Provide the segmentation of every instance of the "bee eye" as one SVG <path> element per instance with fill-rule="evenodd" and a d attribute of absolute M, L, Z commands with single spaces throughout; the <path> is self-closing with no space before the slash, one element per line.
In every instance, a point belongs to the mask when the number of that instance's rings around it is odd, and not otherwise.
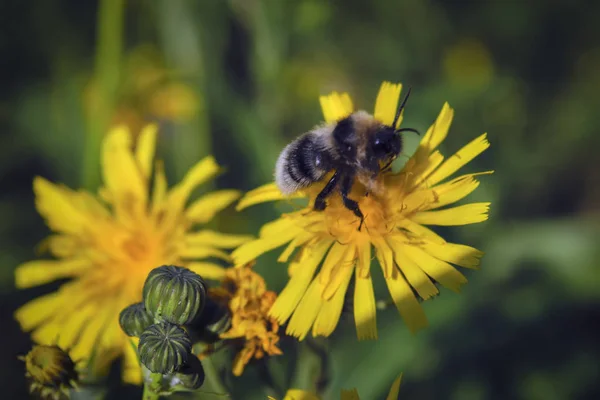
<path fill-rule="evenodd" d="M 373 138 L 371 144 L 373 153 L 375 157 L 380 159 L 393 157 L 397 155 L 400 150 L 401 146 L 400 138 L 393 129 L 387 127 L 383 127 Z"/>
<path fill-rule="evenodd" d="M 351 145 L 347 145 L 346 149 L 349 153 L 352 149 L 352 146 Z"/>

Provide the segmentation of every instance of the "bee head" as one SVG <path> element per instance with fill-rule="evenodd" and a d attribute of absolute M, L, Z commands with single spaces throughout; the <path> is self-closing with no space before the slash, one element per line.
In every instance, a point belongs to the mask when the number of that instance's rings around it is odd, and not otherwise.
<path fill-rule="evenodd" d="M 400 133 L 404 131 L 410 131 L 418 133 L 417 131 L 411 128 L 407 128 L 397 129 L 396 125 L 409 96 L 412 90 L 409 88 L 405 97 L 397 109 L 395 117 L 391 126 L 383 125 L 372 137 L 371 144 L 373 153 L 376 159 L 380 161 L 389 161 L 395 159 L 402 150 L 402 139 Z"/>
<path fill-rule="evenodd" d="M 376 159 L 380 161 L 386 161 L 395 158 L 400 153 L 402 146 L 401 136 L 392 128 L 387 126 L 383 126 L 372 136 L 371 143 L 373 154 Z"/>

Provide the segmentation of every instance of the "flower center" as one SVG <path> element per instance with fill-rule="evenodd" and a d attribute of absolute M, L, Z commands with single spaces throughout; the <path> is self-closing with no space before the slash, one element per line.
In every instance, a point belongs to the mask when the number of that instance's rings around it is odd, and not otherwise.
<path fill-rule="evenodd" d="M 149 248 L 146 238 L 142 235 L 138 236 L 137 235 L 133 235 L 122 244 L 124 249 L 127 254 L 132 260 L 137 261 L 141 260 L 147 257 Z"/>
<path fill-rule="evenodd" d="M 368 194 L 364 186 L 357 181 L 348 197 L 357 202 L 360 210 L 365 217 L 360 232 L 358 229 L 361 223 L 360 218 L 351 210 L 346 207 L 340 194 L 336 193 L 330 196 L 327 201 L 327 206 L 324 211 L 312 211 L 313 215 L 321 220 L 317 215 L 322 215 L 323 227 L 315 228 L 310 223 L 305 227 L 308 231 L 325 229 L 327 233 L 343 243 L 351 241 L 369 240 L 371 236 L 381 236 L 390 232 L 394 226 L 394 214 L 389 205 L 389 201 L 385 193 L 379 197 L 372 193 Z M 309 193 L 312 205 L 319 190 Z"/>

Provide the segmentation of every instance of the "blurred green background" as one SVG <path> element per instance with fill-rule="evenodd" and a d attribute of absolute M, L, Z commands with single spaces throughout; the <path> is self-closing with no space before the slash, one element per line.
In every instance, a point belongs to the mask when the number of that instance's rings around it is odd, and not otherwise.
<path fill-rule="evenodd" d="M 55 290 L 58 284 L 22 291 L 14 290 L 13 269 L 20 263 L 36 257 L 35 246 L 49 232 L 34 208 L 31 180 L 37 174 L 72 187 L 96 187 L 99 168 L 94 144 L 108 124 L 125 123 L 137 130 L 147 120 L 161 123 L 158 154 L 165 160 L 170 183 L 177 181 L 198 158 L 211 153 L 228 169 L 215 186 L 248 190 L 270 180 L 276 156 L 284 144 L 322 119 L 317 97 L 332 90 L 348 91 L 358 106 L 371 110 L 381 80 L 401 81 L 413 88 L 404 123 L 424 132 L 447 100 L 457 112 L 443 151 L 447 155 L 486 131 L 493 146 L 465 168 L 469 171 L 495 169 L 468 200 L 492 201 L 490 220 L 482 224 L 442 230 L 447 239 L 476 246 L 486 252 L 481 271 L 467 271 L 469 282 L 460 296 L 444 290 L 439 298 L 424 304 L 432 326 L 413 338 L 393 308 L 379 313 L 380 341 L 357 343 L 351 319 L 342 321 L 326 347 L 329 396 L 336 399 L 340 388 L 357 387 L 363 399 L 381 398 L 398 372 L 404 371 L 401 399 L 600 399 L 600 172 L 597 157 L 600 140 L 600 1 L 347 1 L 173 0 L 133 1 L 1 0 L 0 5 L 0 173 L 2 184 L 0 195 L 0 372 L 3 398 L 26 398 L 23 364 L 15 358 L 29 350 L 30 343 L 11 316 L 15 309 L 32 297 Z M 238 213 L 230 209 L 219 216 L 218 228 L 227 232 L 252 233 L 283 209 L 266 203 Z M 313 361 L 304 359 L 305 351 L 286 343 L 290 360 L 299 359 L 301 368 L 281 383 L 299 385 L 311 377 Z M 231 381 L 237 399 L 265 398 L 251 369 L 244 377 Z M 256 266 L 275 291 L 285 284 L 286 268 L 267 257 Z M 109 398 L 140 398 L 138 389 L 119 386 L 116 373 L 110 384 Z M 417 138 L 408 136 L 409 148 L 415 149 Z"/>

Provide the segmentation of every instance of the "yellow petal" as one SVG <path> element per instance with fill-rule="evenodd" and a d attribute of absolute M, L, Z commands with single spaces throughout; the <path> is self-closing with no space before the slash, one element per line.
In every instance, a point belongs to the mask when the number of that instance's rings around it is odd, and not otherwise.
<path fill-rule="evenodd" d="M 188 244 L 187 246 L 180 251 L 180 257 L 184 259 L 201 259 L 205 258 L 214 257 L 226 261 L 231 261 L 231 256 L 222 250 L 208 246 Z"/>
<path fill-rule="evenodd" d="M 23 331 L 29 331 L 52 317 L 56 312 L 58 308 L 62 303 L 64 299 L 59 292 L 54 292 L 30 301 L 18 309 L 15 313 L 15 317 L 19 323 Z"/>
<path fill-rule="evenodd" d="M 118 214 L 123 217 L 142 211 L 146 204 L 147 192 L 146 182 L 133 156 L 132 151 L 131 135 L 127 127 L 122 126 L 113 129 L 107 134 L 103 142 L 102 157 L 102 162 L 103 180 L 105 185 L 112 197 L 112 201 Z"/>
<path fill-rule="evenodd" d="M 228 249 L 237 247 L 244 243 L 253 239 L 253 237 L 249 235 L 242 235 L 226 234 L 210 230 L 200 230 L 202 231 L 191 233 L 186 235 L 186 242 L 190 244 L 199 244 L 219 248 L 224 248 Z"/>
<path fill-rule="evenodd" d="M 366 241 L 358 244 L 357 247 L 358 262 L 356 267 L 360 277 L 365 278 L 370 277 L 371 253 L 371 245 L 370 241 Z"/>
<path fill-rule="evenodd" d="M 402 378 L 402 372 L 393 382 L 388 395 L 385 400 L 397 400 L 399 395 L 399 391 Z"/>
<path fill-rule="evenodd" d="M 379 237 L 372 237 L 372 242 L 376 250 L 376 256 L 384 273 L 384 276 L 386 279 L 391 276 L 395 268 L 393 261 L 393 252 L 385 240 Z"/>
<path fill-rule="evenodd" d="M 460 272 L 444 261 L 437 259 L 420 248 L 415 246 L 404 246 L 404 253 L 411 259 L 427 274 L 444 286 L 453 291 L 460 292 L 460 289 L 463 284 L 467 283 L 467 279 Z"/>
<path fill-rule="evenodd" d="M 218 191 L 214 191 L 199 198 L 190 205 L 186 212 L 186 217 L 191 221 L 197 223 L 205 223 L 209 221 L 219 212 L 234 202 L 239 197 L 240 192 L 236 190 L 220 190 Z"/>
<path fill-rule="evenodd" d="M 353 111 L 353 107 L 351 99 L 348 93 L 344 93 L 332 92 L 331 94 L 324 96 L 320 96 L 320 102 L 325 121 L 329 123 L 336 122 L 350 115 Z"/>
<path fill-rule="evenodd" d="M 224 279 L 226 274 L 226 268 L 216 264 L 207 262 L 191 262 L 186 265 L 186 269 L 187 268 L 201 276 L 205 279 L 216 280 L 220 281 Z"/>
<path fill-rule="evenodd" d="M 281 218 L 263 226 L 260 233 L 261 238 L 245 243 L 233 251 L 231 255 L 236 266 L 244 265 L 266 252 L 281 246 L 287 242 L 291 241 L 295 237 L 303 230 L 295 225 L 294 221 L 285 218 Z"/>
<path fill-rule="evenodd" d="M 65 187 L 56 185 L 41 177 L 34 177 L 33 186 L 35 194 L 36 207 L 38 211 L 45 219 L 49 228 L 55 231 L 79 235 L 85 230 L 89 223 L 88 215 L 80 208 L 80 204 L 75 199 L 76 193 Z"/>
<path fill-rule="evenodd" d="M 236 206 L 236 210 L 239 211 L 253 205 L 272 201 L 305 197 L 305 195 L 301 192 L 297 192 L 291 195 L 283 195 L 275 183 L 274 182 L 266 184 L 248 192 L 242 197 Z"/>
<path fill-rule="evenodd" d="M 484 203 L 475 203 L 459 206 L 444 210 L 419 212 L 414 215 L 411 220 L 419 224 L 429 225 L 450 226 L 463 225 L 477 223 L 488 220 L 489 202 Z"/>
<path fill-rule="evenodd" d="M 428 228 L 418 223 L 412 221 L 408 219 L 404 219 L 398 223 L 398 228 L 404 228 L 409 231 L 409 236 L 419 240 L 427 240 L 435 243 L 442 244 L 446 243 L 444 239 Z"/>
<path fill-rule="evenodd" d="M 428 177 L 427 182 L 429 185 L 433 185 L 441 181 L 455 172 L 485 150 L 490 146 L 486 132 L 484 134 L 475 139 L 465 146 L 452 156 L 447 159 L 439 168 Z"/>
<path fill-rule="evenodd" d="M 61 327 L 60 333 L 58 337 L 58 345 L 63 348 L 70 348 L 76 342 L 84 327 L 96 314 L 98 305 L 95 303 L 88 303 L 79 308 L 76 313 L 70 313 L 58 322 Z"/>
<path fill-rule="evenodd" d="M 207 156 L 194 165 L 186 174 L 182 181 L 178 186 L 182 188 L 186 192 L 190 192 L 200 185 L 215 177 L 220 172 L 220 168 L 213 156 Z"/>
<path fill-rule="evenodd" d="M 378 339 L 376 320 L 376 305 L 371 276 L 363 277 L 359 276 L 359 271 L 357 268 L 355 277 L 354 306 L 354 315 L 357 332 L 358 340 Z"/>
<path fill-rule="evenodd" d="M 429 129 L 421 141 L 417 152 L 422 151 L 426 154 L 431 153 L 446 137 L 454 115 L 454 110 L 450 107 L 448 103 L 445 103 L 441 111 L 433 125 Z"/>
<path fill-rule="evenodd" d="M 55 344 L 57 340 L 60 336 L 60 333 L 63 327 L 56 319 L 53 319 L 44 323 L 31 332 L 31 339 L 36 343 L 48 345 Z"/>
<path fill-rule="evenodd" d="M 313 327 L 313 336 L 329 336 L 335 329 L 339 321 L 343 306 L 345 297 L 350 280 L 352 276 L 353 268 L 346 268 L 346 269 L 337 273 L 341 281 L 337 289 L 331 298 L 325 300 L 319 311 Z"/>
<path fill-rule="evenodd" d="M 138 359 L 137 350 L 139 339 L 135 337 L 132 337 L 127 339 L 123 349 L 123 355 L 122 376 L 124 383 L 137 385 L 141 384 L 142 377 L 141 374 L 141 367 Z"/>
<path fill-rule="evenodd" d="M 70 260 L 40 260 L 32 261 L 22 264 L 15 269 L 15 285 L 19 288 L 26 288 L 41 285 L 58 279 L 76 276 L 84 272 L 91 266 L 89 260 L 83 259 L 74 259 Z"/>
<path fill-rule="evenodd" d="M 311 232 L 305 231 L 306 232 L 299 233 L 289 244 L 284 251 L 280 255 L 277 262 L 287 262 L 289 258 L 293 252 L 297 247 L 301 246 L 306 243 L 311 239 L 315 238 L 315 234 Z"/>
<path fill-rule="evenodd" d="M 418 294 L 422 299 L 426 300 L 439 294 L 438 290 L 426 273 L 410 258 L 405 253 L 405 249 L 411 246 L 405 244 L 398 240 L 391 239 L 387 239 L 394 251 L 394 258 L 398 267 L 404 275 L 411 287 L 415 289 Z"/>
<path fill-rule="evenodd" d="M 108 210 L 104 204 L 91 194 L 82 190 L 77 192 L 73 192 L 74 197 L 73 198 L 74 201 L 82 211 L 97 219 L 105 219 L 112 218 L 112 213 Z"/>
<path fill-rule="evenodd" d="M 259 236 L 262 237 L 276 236 L 286 232 L 293 231 L 299 233 L 304 231 L 303 229 L 299 228 L 298 223 L 294 218 L 289 217 L 284 214 L 283 216 L 262 226 L 259 232 Z"/>
<path fill-rule="evenodd" d="M 119 313 L 115 317 L 116 323 L 109 323 L 106 328 L 101 337 L 98 346 L 107 352 L 116 353 L 120 356 L 123 352 L 125 344 L 129 339 L 129 337 L 125 335 L 118 322 Z M 132 304 L 132 300 L 127 296 L 119 296 L 121 306 L 118 306 L 119 311 Z"/>
<path fill-rule="evenodd" d="M 461 180 L 452 182 L 448 185 L 444 184 L 437 186 L 431 190 L 436 198 L 436 200 L 431 203 L 430 209 L 442 207 L 456 202 L 464 198 L 474 191 L 481 183 L 472 177 L 467 177 Z"/>
<path fill-rule="evenodd" d="M 151 211 L 153 216 L 157 216 L 160 210 L 162 210 L 166 197 L 167 189 L 167 182 L 164 169 L 164 163 L 161 161 L 157 161 L 155 167 L 154 185 L 152 195 L 152 207 Z"/>
<path fill-rule="evenodd" d="M 479 182 L 473 176 L 477 174 L 469 174 L 440 185 L 430 188 L 426 188 L 412 192 L 404 199 L 403 203 L 407 209 L 416 209 L 425 210 L 439 208 L 456 202 L 464 198 L 474 191 L 479 186 Z"/>
<path fill-rule="evenodd" d="M 398 105 L 400 94 L 402 88 L 402 84 L 394 84 L 390 82 L 383 82 L 381 86 L 376 100 L 374 112 L 374 117 L 384 125 L 391 126 L 394 120 Z M 401 116 L 397 122 L 396 128 L 400 125 L 402 119 Z"/>
<path fill-rule="evenodd" d="M 347 245 L 344 245 L 338 242 L 335 242 L 329 251 L 321 268 L 318 278 L 323 286 L 327 285 L 330 280 L 332 272 L 335 266 L 339 264 L 348 250 L 349 249 Z"/>
<path fill-rule="evenodd" d="M 135 153 L 135 157 L 142 175 L 146 180 L 147 183 L 151 174 L 155 151 L 158 127 L 156 124 L 149 124 L 143 128 L 138 138 Z"/>
<path fill-rule="evenodd" d="M 44 251 L 47 249 L 53 255 L 58 258 L 67 258 L 71 257 L 76 253 L 82 248 L 80 241 L 76 237 L 68 235 L 52 235 L 44 240 L 39 247 L 40 251 Z"/>
<path fill-rule="evenodd" d="M 317 278 L 311 283 L 294 312 L 288 324 L 286 331 L 288 335 L 293 336 L 301 340 L 305 338 L 316 318 L 323 303 L 320 293 L 322 288 Z"/>
<path fill-rule="evenodd" d="M 71 357 L 75 359 L 89 359 L 97 347 L 96 345 L 97 341 L 103 333 L 109 323 L 118 323 L 118 315 L 121 310 L 117 310 L 114 304 L 110 304 L 110 305 L 99 308 L 95 317 L 90 320 L 88 324 L 84 326 L 78 341 L 72 349 L 71 353 Z M 99 353 L 97 357 L 103 357 Z"/>
<path fill-rule="evenodd" d="M 356 247 L 351 245 L 347 245 L 348 248 L 343 257 L 335 267 L 331 273 L 330 279 L 324 282 L 326 286 L 325 287 L 322 295 L 325 300 L 329 300 L 341 287 L 346 278 L 351 276 L 356 262 Z"/>
<path fill-rule="evenodd" d="M 415 333 L 419 330 L 425 328 L 428 324 L 425 314 L 421 306 L 418 302 L 408 284 L 397 270 L 391 277 L 386 278 L 386 282 L 390 293 L 397 309 L 407 325 L 408 329 L 413 333 Z"/>
<path fill-rule="evenodd" d="M 257 239 L 243 244 L 232 252 L 231 255 L 235 266 L 242 266 L 255 259 L 260 255 L 283 245 L 292 239 L 293 235 L 289 235 L 290 236 L 273 237 Z"/>
<path fill-rule="evenodd" d="M 424 183 L 427 177 L 441 165 L 444 160 L 444 156 L 439 151 L 435 151 L 423 160 L 417 163 L 414 159 L 409 160 L 409 162 L 403 172 L 407 174 L 407 179 L 409 183 L 407 186 L 407 191 L 410 191 L 412 188 L 422 186 L 426 188 L 429 187 Z"/>
<path fill-rule="evenodd" d="M 188 171 L 183 179 L 180 183 L 173 187 L 167 198 L 167 202 L 163 224 L 164 229 L 170 229 L 183 209 L 192 191 L 197 187 L 217 175 L 220 169 L 215 160 L 211 155 L 203 159 L 196 164 Z"/>
<path fill-rule="evenodd" d="M 317 395 L 310 392 L 298 389 L 289 389 L 286 393 L 286 394 L 283 400 L 320 400 L 320 399 Z"/>
<path fill-rule="evenodd" d="M 466 268 L 478 269 L 480 262 L 480 260 L 484 253 L 472 247 L 460 244 L 448 243 L 441 244 L 430 242 L 426 242 L 420 245 L 426 252 L 439 259 Z"/>
<path fill-rule="evenodd" d="M 299 267 L 291 277 L 284 289 L 282 290 L 269 312 L 269 315 L 277 319 L 280 323 L 284 323 L 292 313 L 304 295 L 317 267 L 321 262 L 332 242 L 331 240 L 323 240 L 312 246 L 308 252 L 308 256 L 302 260 Z"/>
<path fill-rule="evenodd" d="M 352 389 L 348 390 L 342 389 L 340 399 L 343 400 L 360 400 L 360 398 L 357 390 L 356 389 Z"/>

